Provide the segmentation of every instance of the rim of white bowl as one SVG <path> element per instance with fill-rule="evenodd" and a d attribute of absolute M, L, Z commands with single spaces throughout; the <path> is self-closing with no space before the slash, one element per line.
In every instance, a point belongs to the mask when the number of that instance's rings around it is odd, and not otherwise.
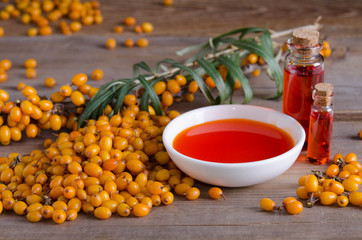
<path fill-rule="evenodd" d="M 184 157 L 190 161 L 199 163 L 203 165 L 208 165 L 233 167 L 242 165 L 246 167 L 254 165 L 258 165 L 262 164 L 267 161 L 270 162 L 279 161 L 277 160 L 285 155 L 288 155 L 292 153 L 292 151 L 296 151 L 295 149 L 301 148 L 303 147 L 306 135 L 304 130 L 300 123 L 293 118 L 285 114 L 274 109 L 269 108 L 260 106 L 251 105 L 229 104 L 224 104 L 222 105 L 216 105 L 203 107 L 191 110 L 184 113 L 177 117 L 168 124 L 164 130 L 163 135 L 163 142 L 165 145 L 167 151 L 171 151 L 176 154 Z M 174 138 L 170 141 L 166 140 L 165 136 L 169 132 L 173 125 L 177 124 L 177 118 L 182 117 L 193 114 L 193 113 L 204 109 L 211 108 L 219 108 L 234 107 L 236 106 L 241 107 L 252 108 L 256 108 L 273 111 L 277 113 L 282 115 L 287 118 L 298 126 L 298 132 L 302 135 L 296 144 L 289 150 L 281 154 L 274 157 L 255 161 L 251 162 L 235 163 L 226 163 L 212 162 L 198 159 L 190 157 L 181 153 L 173 148 L 173 142 Z M 213 119 L 215 120 L 206 121 L 204 122 L 208 122 L 217 120 L 219 119 Z"/>

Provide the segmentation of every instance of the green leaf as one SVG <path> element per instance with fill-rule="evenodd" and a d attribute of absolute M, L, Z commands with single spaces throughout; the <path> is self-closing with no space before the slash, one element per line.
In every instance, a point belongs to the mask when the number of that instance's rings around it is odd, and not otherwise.
<path fill-rule="evenodd" d="M 134 64 L 133 67 L 133 73 L 134 77 L 136 77 L 140 75 L 140 69 L 143 69 L 149 72 L 152 72 L 151 68 L 148 65 L 148 64 L 142 61 L 142 62 Z"/>
<path fill-rule="evenodd" d="M 244 74 L 239 65 L 239 62 L 236 63 L 229 58 L 225 56 L 220 56 L 219 59 L 219 61 L 227 67 L 228 71 L 233 79 L 234 79 L 233 83 L 235 83 L 236 79 L 239 79 L 241 81 L 243 90 L 244 92 L 244 99 L 243 103 L 249 103 L 251 100 L 253 95 L 252 92 L 251 88 L 247 79 Z"/>
<path fill-rule="evenodd" d="M 124 98 L 130 91 L 136 87 L 136 85 L 134 82 L 135 79 L 125 79 L 127 80 L 121 88 L 119 92 L 118 92 L 116 96 L 116 100 L 113 109 L 113 114 L 119 113 L 118 112 L 121 108 L 123 104 Z M 133 87 L 130 86 L 133 84 Z"/>
<path fill-rule="evenodd" d="M 137 77 L 138 78 L 142 84 L 144 86 L 145 90 L 144 94 L 147 93 L 151 99 L 152 105 L 154 109 L 156 114 L 158 115 L 162 115 L 163 112 L 162 109 L 160 101 L 158 97 L 150 83 L 141 75 Z"/>
<path fill-rule="evenodd" d="M 278 64 L 274 58 L 273 54 L 266 50 L 262 47 L 257 44 L 255 40 L 249 39 L 241 39 L 237 40 L 230 38 L 224 38 L 222 41 L 225 43 L 229 43 L 239 48 L 241 48 L 247 50 L 256 54 L 264 58 L 264 59 L 270 68 L 276 84 L 277 88 L 277 94 L 273 97 L 270 99 L 276 99 L 282 96 L 283 90 L 283 77 L 281 69 Z"/>
<path fill-rule="evenodd" d="M 213 80 L 215 84 L 219 94 L 220 98 L 219 103 L 221 103 L 225 101 L 229 96 L 223 79 L 220 74 L 217 70 L 214 65 L 204 59 L 201 59 L 197 60 L 198 63 Z"/>
<path fill-rule="evenodd" d="M 81 115 L 78 120 L 78 128 L 82 126 L 85 120 L 89 119 L 90 116 L 98 111 L 99 108 L 106 103 L 108 104 L 112 99 L 117 90 L 121 87 L 120 86 L 120 84 L 116 85 L 111 86 L 113 87 L 107 88 L 109 90 L 101 94 L 100 95 L 100 91 L 98 91 L 88 104 L 84 111 Z"/>
<path fill-rule="evenodd" d="M 216 104 L 216 101 L 212 95 L 211 91 L 209 89 L 202 78 L 193 70 L 192 69 L 181 64 L 173 60 L 169 60 L 170 62 L 174 62 L 172 64 L 173 67 L 176 67 L 185 71 L 189 73 L 192 78 L 196 81 L 201 91 L 209 102 L 209 103 L 213 105 Z"/>

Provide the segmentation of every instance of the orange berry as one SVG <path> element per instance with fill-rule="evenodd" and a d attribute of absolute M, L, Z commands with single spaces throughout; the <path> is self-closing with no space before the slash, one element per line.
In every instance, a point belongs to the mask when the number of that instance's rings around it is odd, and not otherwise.
<path fill-rule="evenodd" d="M 137 46 L 142 48 L 144 47 L 146 47 L 150 44 L 149 43 L 148 39 L 144 38 L 141 38 L 137 40 L 136 43 Z"/>
<path fill-rule="evenodd" d="M 135 25 L 136 21 L 136 19 L 135 18 L 130 16 L 130 17 L 125 18 L 124 20 L 124 24 L 128 26 L 132 26 Z"/>
<path fill-rule="evenodd" d="M 106 48 L 110 49 L 111 50 L 115 48 L 116 46 L 116 40 L 113 38 L 109 38 L 106 42 Z"/>

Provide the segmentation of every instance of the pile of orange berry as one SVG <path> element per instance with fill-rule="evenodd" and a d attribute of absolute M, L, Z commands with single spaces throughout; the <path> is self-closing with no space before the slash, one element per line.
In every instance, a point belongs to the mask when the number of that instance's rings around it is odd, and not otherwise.
<path fill-rule="evenodd" d="M 352 153 L 348 153 L 344 158 L 342 154 L 336 154 L 333 159 L 333 163 L 327 168 L 325 173 L 318 171 L 312 171 L 314 174 L 305 175 L 299 178 L 298 182 L 299 186 L 296 191 L 297 197 L 302 200 L 306 200 L 306 207 L 313 207 L 318 202 L 322 205 L 332 205 L 336 203 L 341 207 L 345 207 L 350 204 L 357 206 L 362 205 L 362 192 L 357 191 L 362 182 L 362 165 L 359 161 L 358 163 L 356 154 Z M 288 197 L 283 204 L 289 213 L 294 214 L 300 213 L 303 209 L 302 202 L 294 203 L 297 207 L 293 205 L 288 207 L 288 203 L 297 201 L 294 197 Z M 276 207 L 274 202 L 271 200 L 266 198 L 261 200 L 260 204 L 262 209 L 266 211 L 271 211 L 276 209 L 280 209 L 280 207 Z M 295 210 L 299 208 L 299 212 Z"/>
<path fill-rule="evenodd" d="M 73 76 L 71 85 L 63 85 L 47 99 L 39 96 L 36 89 L 21 82 L 18 86 L 26 100 L 9 101 L 9 94 L 0 88 L 0 127 L 0 143 L 4 145 L 21 140 L 23 131 L 29 139 L 39 136 L 41 129 L 51 129 L 57 133 L 57 139 L 44 139 L 44 150 L 34 150 L 24 156 L 14 152 L 5 157 L 0 157 L 0 211 L 13 211 L 19 215 L 25 215 L 30 222 L 37 222 L 44 218 L 51 218 L 56 223 L 75 220 L 81 211 L 87 214 L 91 214 L 100 219 L 106 219 L 116 213 L 124 217 L 131 215 L 139 217 L 148 215 L 152 207 L 171 204 L 174 199 L 174 193 L 192 201 L 200 197 L 200 190 L 194 186 L 195 180 L 181 172 L 171 160 L 162 143 L 162 133 L 165 127 L 171 120 L 180 114 L 176 111 L 170 111 L 161 116 L 156 116 L 151 106 L 148 112 L 139 110 L 137 95 L 129 94 L 125 96 L 122 111 L 111 116 L 112 107 L 108 105 L 103 111 L 104 115 L 95 120 L 89 119 L 83 128 L 77 128 L 77 120 L 86 105 L 86 96 L 92 98 L 99 89 L 87 84 L 88 78 L 86 74 L 80 73 Z M 173 94 L 177 94 L 182 86 L 186 86 L 186 79 L 181 75 L 176 75 L 173 79 L 154 85 L 154 89 L 160 97 L 165 108 L 172 104 Z M 212 199 L 225 198 L 221 188 L 213 187 L 207 192 Z M 98 68 L 92 74 L 93 79 L 98 80 L 103 77 L 103 72 Z M 55 80 L 48 78 L 43 83 L 50 88 L 55 85 Z M 197 91 L 197 82 L 192 82 L 188 87 L 191 92 Z M 37 67 L 33 60 L 25 62 L 32 67 Z M 5 61 L 3 65 L 11 65 L 11 61 Z M 61 132 L 66 128 L 70 131 Z"/>
<path fill-rule="evenodd" d="M 53 31 L 52 23 L 58 22 L 61 32 L 66 35 L 73 34 L 71 33 L 80 31 L 83 25 L 99 24 L 103 22 L 103 17 L 100 8 L 100 4 L 97 0 L 85 1 L 86 2 L 63 0 L 47 0 L 43 1 L 27 0 L 19 0 L 14 4 L 8 3 L 0 12 L 0 20 L 7 20 L 11 18 L 18 19 L 24 24 L 31 24 L 34 26 L 28 29 L 28 36 L 35 36 L 40 34 L 44 36 L 51 35 Z"/>
<path fill-rule="evenodd" d="M 154 28 L 152 24 L 148 22 L 144 22 L 141 24 L 137 24 L 136 22 L 136 18 L 129 16 L 124 19 L 123 24 L 125 26 L 119 25 L 118 25 L 113 28 L 113 32 L 119 34 L 120 34 L 124 31 L 124 27 L 132 28 L 135 33 L 139 34 L 146 33 L 152 33 Z M 136 46 L 141 47 L 146 47 L 150 44 L 147 38 L 139 38 L 136 42 L 131 38 L 127 38 L 124 42 L 124 46 L 129 47 L 133 47 L 136 43 Z M 106 42 L 106 48 L 107 48 L 111 50 L 115 48 L 117 44 L 116 40 L 113 38 L 109 38 Z"/>

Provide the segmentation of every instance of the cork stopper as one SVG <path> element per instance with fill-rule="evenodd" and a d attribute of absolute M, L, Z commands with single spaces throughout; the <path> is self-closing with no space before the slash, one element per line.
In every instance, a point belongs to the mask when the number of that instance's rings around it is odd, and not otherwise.
<path fill-rule="evenodd" d="M 293 39 L 293 44 L 301 46 L 309 47 L 316 46 L 318 43 L 319 37 L 319 33 L 317 30 L 311 29 L 298 29 L 294 31 L 293 31 L 292 35 Z"/>
<path fill-rule="evenodd" d="M 319 83 L 315 85 L 315 89 L 313 94 L 316 104 L 320 105 L 321 106 L 326 106 L 331 104 L 332 103 L 333 95 L 333 85 L 328 83 Z"/>

